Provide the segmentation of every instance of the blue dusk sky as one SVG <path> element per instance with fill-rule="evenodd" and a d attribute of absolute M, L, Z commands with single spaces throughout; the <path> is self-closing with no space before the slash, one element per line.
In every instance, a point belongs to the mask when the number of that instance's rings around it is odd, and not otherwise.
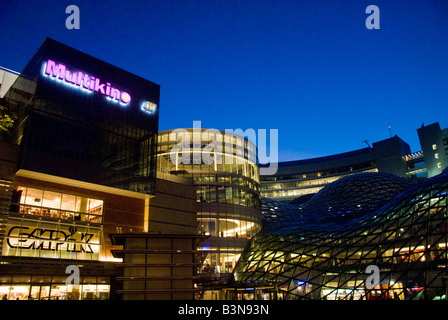
<path fill-rule="evenodd" d="M 227 129 L 278 129 L 279 147 L 279 160 L 295 160 L 335 154 L 365 147 L 364 139 L 372 143 L 396 134 L 410 144 L 412 151 L 420 151 L 417 130 L 421 125 L 439 122 L 442 128 L 448 127 L 448 0 L 338 0 L 252 1 L 214 0 L 82 1 L 29 0 L 25 1 L 2 1 L 0 8 L 0 66 L 20 72 L 45 38 L 49 37 L 161 85 L 159 130 L 193 126 L 193 121 L 201 121 L 204 128 Z M 66 7 L 73 4 L 80 8 L 80 30 L 66 29 Z M 365 12 L 368 5 L 377 5 L 380 11 L 380 29 L 367 30 L 365 23 L 370 14 Z"/>

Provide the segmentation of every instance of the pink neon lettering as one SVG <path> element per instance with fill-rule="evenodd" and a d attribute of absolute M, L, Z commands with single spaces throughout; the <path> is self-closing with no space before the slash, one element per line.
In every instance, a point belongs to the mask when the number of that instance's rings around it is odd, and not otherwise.
<path fill-rule="evenodd" d="M 65 80 L 68 82 L 72 82 L 70 83 L 76 84 L 77 80 L 77 73 L 73 72 L 73 73 L 67 70 L 66 69 L 65 76 Z"/>
<path fill-rule="evenodd" d="M 101 92 L 104 96 L 105 92 L 104 88 L 105 84 L 100 84 L 100 79 L 96 78 L 95 83 L 94 91 L 96 92 L 101 91 Z"/>
<path fill-rule="evenodd" d="M 120 92 L 119 90 L 115 88 L 111 88 L 111 90 L 110 97 L 115 99 L 118 100 L 120 99 Z"/>
<path fill-rule="evenodd" d="M 111 83 L 107 82 L 106 84 L 102 83 L 100 79 L 93 76 L 91 76 L 80 71 L 74 71 L 66 70 L 66 66 L 62 64 L 56 64 L 56 62 L 52 60 L 48 59 L 45 69 L 45 74 L 57 78 L 84 88 L 93 91 L 98 92 L 106 96 L 121 102 L 128 104 L 131 100 L 131 96 L 128 92 L 120 91 L 119 89 L 111 87 Z"/>
<path fill-rule="evenodd" d="M 56 64 L 54 61 L 50 60 L 48 60 L 45 72 L 47 75 L 51 75 L 50 74 L 54 77 L 59 77 L 60 79 L 64 79 L 65 72 L 66 66 L 61 64 L 58 64 L 58 66 L 56 69 Z"/>
<path fill-rule="evenodd" d="M 78 80 L 77 85 L 80 86 L 82 85 L 82 77 L 83 73 L 79 71 L 78 74 Z"/>
<path fill-rule="evenodd" d="M 85 74 L 83 78 L 83 84 L 84 88 L 89 89 L 90 79 L 89 75 Z"/>

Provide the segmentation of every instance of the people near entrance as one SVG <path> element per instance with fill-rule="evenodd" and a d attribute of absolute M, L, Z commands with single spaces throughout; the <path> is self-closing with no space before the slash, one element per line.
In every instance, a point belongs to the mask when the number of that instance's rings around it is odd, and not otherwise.
<path fill-rule="evenodd" d="M 214 264 L 210 265 L 211 264 L 207 263 L 202 267 L 202 273 L 220 273 L 220 266 L 215 266 Z"/>

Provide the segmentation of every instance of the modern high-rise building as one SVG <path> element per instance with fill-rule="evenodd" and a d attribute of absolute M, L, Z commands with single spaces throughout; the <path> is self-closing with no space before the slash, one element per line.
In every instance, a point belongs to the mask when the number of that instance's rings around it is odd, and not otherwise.
<path fill-rule="evenodd" d="M 202 281 L 207 284 L 206 299 L 218 299 L 221 294 L 218 284 L 227 282 L 243 250 L 249 241 L 262 227 L 260 219 L 260 196 L 259 173 L 256 161 L 256 145 L 246 138 L 227 132 L 211 129 L 176 129 L 159 132 L 157 166 L 158 171 L 180 176 L 192 178 L 197 191 L 197 204 L 198 222 L 197 233 L 209 237 L 199 245 L 204 254 L 203 274 Z"/>
<path fill-rule="evenodd" d="M 123 70 L 51 39 L 46 39 L 0 101 L 15 124 L 2 134 L 0 161 L 0 295 L 8 299 L 155 299 L 162 296 L 168 299 L 193 299 L 197 291 L 194 287 L 196 272 L 196 239 L 201 238 L 196 233 L 196 194 L 191 179 L 160 175 L 156 178 L 156 152 L 158 125 L 159 85 Z M 159 246 L 171 252 L 168 259 L 154 250 Z M 141 260 L 141 254 L 153 257 L 151 261 Z M 140 254 L 133 254 L 138 247 Z"/>
<path fill-rule="evenodd" d="M 442 130 L 438 122 L 427 126 L 423 125 L 417 130 L 422 151 L 425 165 L 428 177 L 432 177 L 441 173 L 448 165 L 448 127 Z"/>

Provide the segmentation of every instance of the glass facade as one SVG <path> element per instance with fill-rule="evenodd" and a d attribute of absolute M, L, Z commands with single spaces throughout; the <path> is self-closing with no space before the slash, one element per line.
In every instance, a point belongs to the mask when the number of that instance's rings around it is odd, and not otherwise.
<path fill-rule="evenodd" d="M 306 174 L 298 175 L 294 175 L 294 177 L 277 177 L 273 180 L 268 182 L 268 178 L 264 178 L 261 188 L 261 194 L 263 197 L 281 200 L 290 200 L 302 196 L 317 193 L 327 185 L 347 175 L 359 173 L 360 171 L 351 172 L 341 175 L 324 174 L 320 172 L 312 174 Z M 378 172 L 377 168 L 367 169 L 360 172 Z"/>
<path fill-rule="evenodd" d="M 33 215 L 49 217 L 58 219 L 84 221 L 92 223 L 97 223 L 101 224 L 102 220 L 103 205 L 104 201 L 76 195 L 63 193 L 59 192 L 19 186 L 17 189 L 17 202 L 13 203 L 13 208 L 19 209 L 18 213 L 22 213 Z"/>
<path fill-rule="evenodd" d="M 254 144 L 244 137 L 216 130 L 206 129 L 199 130 L 191 129 L 178 129 L 159 132 L 157 167 L 159 171 L 192 178 L 197 191 L 198 215 L 198 234 L 210 236 L 209 240 L 201 246 L 203 251 L 208 252 L 202 271 L 213 273 L 228 273 L 232 271 L 247 241 L 261 229 L 260 212 L 260 196 L 259 173 L 256 161 L 256 148 Z"/>
<path fill-rule="evenodd" d="M 397 136 L 374 143 L 367 148 L 360 149 L 338 154 L 316 158 L 292 161 L 279 162 L 277 172 L 273 175 L 264 175 L 260 177 L 261 183 L 261 196 L 285 202 L 293 200 L 300 196 L 304 196 L 316 193 L 329 184 L 343 177 L 364 172 L 382 172 L 394 174 L 401 177 L 406 177 L 407 167 L 402 157 L 411 153 L 409 145 Z"/>
<path fill-rule="evenodd" d="M 148 100 L 158 106 L 160 86 L 50 39 L 46 39 L 5 96 L 5 101 L 9 109 L 19 116 L 8 140 L 21 146 L 20 169 L 43 173 L 148 194 L 154 194 L 156 138 L 158 127 L 158 107 L 149 111 L 142 108 L 142 104 Z M 111 94 L 105 95 L 115 89 L 116 95 L 121 94 L 121 100 L 117 101 Z"/>
<path fill-rule="evenodd" d="M 144 230 L 145 201 L 155 194 L 157 140 L 160 86 L 154 83 L 48 38 L 41 45 L 1 101 L 17 119 L 7 136 L 1 136 L 11 145 L 17 146 L 17 159 L 7 159 L 13 164 L 8 182 L 11 186 L 12 199 L 2 205 L 2 243 L 0 286 L 0 294 L 7 299 L 107 299 L 117 271 L 114 267 L 109 234 L 123 230 Z M 65 285 L 68 275 L 65 268 L 71 264 L 80 267 L 80 285 Z M 11 195 L 4 193 L 3 198 L 10 200 Z"/>
<path fill-rule="evenodd" d="M 0 275 L 0 298 L 6 300 L 108 300 L 110 293 L 109 277 L 94 276 L 81 277 L 79 285 L 66 285 L 66 277 L 62 276 L 44 275 L 23 276 L 17 275 Z"/>
<path fill-rule="evenodd" d="M 82 196 L 35 188 L 18 186 L 14 193 L 11 209 L 6 227 L 5 238 L 2 251 L 4 256 L 87 260 L 100 260 L 102 243 L 102 222 L 103 200 L 90 198 Z"/>
<path fill-rule="evenodd" d="M 236 282 L 242 287 L 256 288 L 265 295 L 279 299 L 321 299 L 325 300 L 378 299 L 446 299 L 447 284 L 448 234 L 447 226 L 448 220 L 447 192 L 448 188 L 448 170 L 441 174 L 417 183 L 384 173 L 364 173 L 343 178 L 329 185 L 303 204 L 293 205 L 266 198 L 262 198 L 263 230 L 253 238 L 240 260 L 234 272 Z M 369 282 L 368 266 L 378 267 L 378 277 L 376 282 Z"/>

